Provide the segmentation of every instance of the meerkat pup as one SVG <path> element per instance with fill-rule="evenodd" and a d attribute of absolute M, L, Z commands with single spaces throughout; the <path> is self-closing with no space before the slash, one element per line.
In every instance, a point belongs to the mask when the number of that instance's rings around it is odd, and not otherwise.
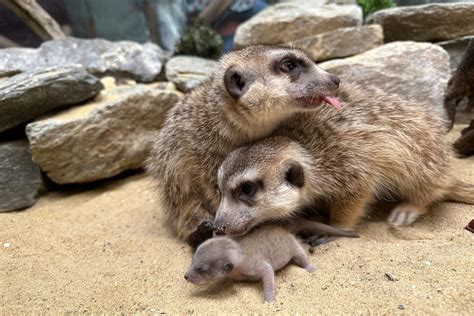
<path fill-rule="evenodd" d="M 434 203 L 445 200 L 450 200 L 474 204 L 474 186 L 462 183 L 453 178 L 451 149 L 447 142 L 442 128 L 443 122 L 424 107 L 382 92 L 376 92 L 370 95 L 355 84 L 342 84 L 338 93 L 342 106 L 342 111 L 333 113 L 321 108 L 310 114 L 296 115 L 281 126 L 275 134 L 286 135 L 269 137 L 231 152 L 218 170 L 218 185 L 222 194 L 214 225 L 218 227 L 224 227 L 228 234 L 243 235 L 256 225 L 271 220 L 285 219 L 321 199 L 326 199 L 330 206 L 330 224 L 339 227 L 353 228 L 373 199 L 394 198 L 402 202 L 391 211 L 388 221 L 391 225 L 398 226 L 411 224 Z"/>
<path fill-rule="evenodd" d="M 339 79 L 318 68 L 306 54 L 296 49 L 267 46 L 254 46 L 232 52 L 222 57 L 211 79 L 190 93 L 169 112 L 166 119 L 153 144 L 147 165 L 159 188 L 162 208 L 170 226 L 178 237 L 185 239 L 194 247 L 212 235 L 212 222 L 219 203 L 219 194 L 217 186 L 217 169 L 228 154 L 239 146 L 269 135 L 274 131 L 275 127 L 296 113 L 313 110 L 319 107 L 323 102 L 338 108 L 339 104 L 333 96 L 339 84 Z"/>
<path fill-rule="evenodd" d="M 287 230 L 280 226 L 274 225 L 264 225 L 255 229 L 247 235 L 240 238 L 224 236 L 215 237 L 207 240 L 199 246 L 193 256 L 191 265 L 184 276 L 186 280 L 198 285 L 204 285 L 224 279 L 255 281 L 261 280 L 263 284 L 263 296 L 265 302 L 275 301 L 275 272 L 283 268 L 291 261 L 312 273 L 315 269 L 308 259 L 306 252 L 296 238 Z"/>

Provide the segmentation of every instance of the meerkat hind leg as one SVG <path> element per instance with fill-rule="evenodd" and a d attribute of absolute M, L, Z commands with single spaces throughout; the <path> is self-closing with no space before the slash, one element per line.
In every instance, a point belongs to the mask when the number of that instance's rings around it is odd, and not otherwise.
<path fill-rule="evenodd" d="M 295 254 L 292 258 L 295 264 L 305 269 L 310 273 L 314 272 L 315 268 L 309 260 L 307 255 L 305 251 L 301 245 L 297 244 L 296 246 L 297 246 L 295 250 Z"/>
<path fill-rule="evenodd" d="M 392 226 L 407 226 L 411 224 L 418 219 L 419 216 L 427 212 L 427 207 L 421 207 L 412 203 L 406 202 L 398 205 L 392 210 L 388 218 L 387 217 L 387 222 Z"/>
<path fill-rule="evenodd" d="M 338 199 L 334 201 L 331 207 L 331 225 L 342 228 L 353 228 L 364 214 L 366 210 L 368 204 L 370 203 L 372 196 L 369 190 L 355 196 L 350 199 Z"/>

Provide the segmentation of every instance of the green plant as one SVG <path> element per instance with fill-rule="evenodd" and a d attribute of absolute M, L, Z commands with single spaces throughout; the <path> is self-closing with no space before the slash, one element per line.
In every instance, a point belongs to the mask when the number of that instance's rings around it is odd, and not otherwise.
<path fill-rule="evenodd" d="M 362 7 L 363 11 L 364 18 L 374 12 L 382 9 L 394 7 L 395 3 L 391 0 L 357 0 L 357 4 Z"/>
<path fill-rule="evenodd" d="M 220 35 L 216 32 L 201 19 L 197 19 L 184 33 L 176 46 L 176 54 L 191 55 L 200 56 L 200 57 L 216 59 L 222 54 L 223 45 L 223 41 Z"/>

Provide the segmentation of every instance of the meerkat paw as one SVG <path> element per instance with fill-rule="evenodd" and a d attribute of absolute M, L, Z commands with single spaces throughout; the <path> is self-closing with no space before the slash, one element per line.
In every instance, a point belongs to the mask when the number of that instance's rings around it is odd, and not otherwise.
<path fill-rule="evenodd" d="M 310 263 L 304 267 L 307 272 L 312 273 L 316 270 L 315 266 Z"/>
<path fill-rule="evenodd" d="M 208 239 L 213 237 L 214 227 L 212 223 L 208 221 L 203 221 L 197 228 L 188 238 L 187 241 L 190 246 L 195 250 L 196 250 L 199 245 Z"/>
<path fill-rule="evenodd" d="M 415 205 L 407 203 L 403 203 L 395 207 L 391 212 L 387 220 L 388 223 L 392 226 L 407 226 L 411 224 L 417 220 L 420 215 L 424 213 L 423 209 Z"/>

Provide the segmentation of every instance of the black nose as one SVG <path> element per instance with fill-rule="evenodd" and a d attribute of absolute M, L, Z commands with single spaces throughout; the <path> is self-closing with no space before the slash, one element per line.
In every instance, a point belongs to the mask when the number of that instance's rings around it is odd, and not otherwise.
<path fill-rule="evenodd" d="M 338 88 L 340 83 L 340 79 L 336 76 L 332 75 L 330 77 L 332 81 L 336 87 L 337 88 Z"/>

